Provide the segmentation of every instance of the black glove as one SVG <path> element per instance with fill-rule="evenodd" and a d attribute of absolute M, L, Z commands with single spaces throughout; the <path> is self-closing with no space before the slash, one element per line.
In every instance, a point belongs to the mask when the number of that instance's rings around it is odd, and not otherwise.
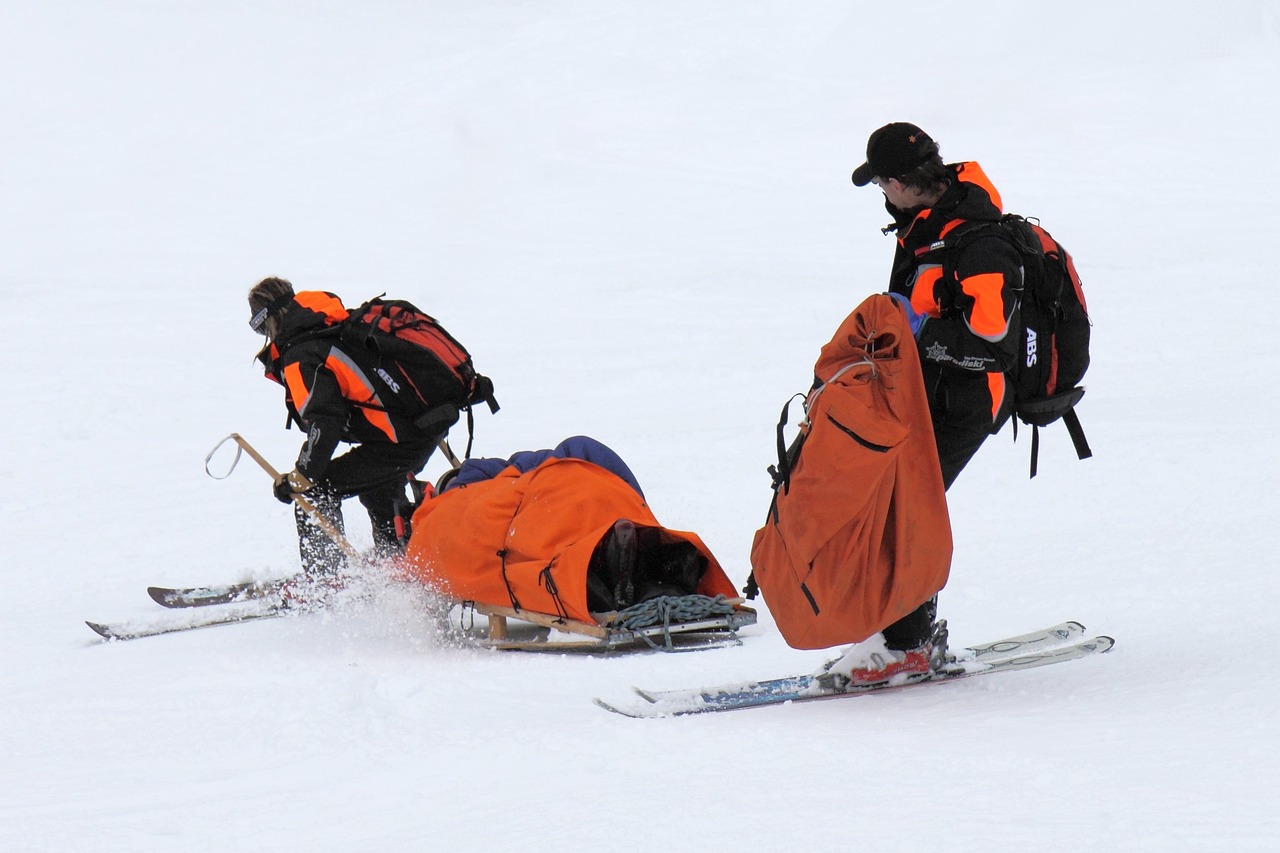
<path fill-rule="evenodd" d="M 279 477 L 273 484 L 273 493 L 276 498 L 283 503 L 291 503 L 295 494 L 299 495 L 304 494 L 314 485 L 296 469 Z"/>

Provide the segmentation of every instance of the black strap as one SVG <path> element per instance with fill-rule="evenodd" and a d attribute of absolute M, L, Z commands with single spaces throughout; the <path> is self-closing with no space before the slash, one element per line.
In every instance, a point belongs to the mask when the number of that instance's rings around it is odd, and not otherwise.
<path fill-rule="evenodd" d="M 426 432 L 434 434 L 447 432 L 448 428 L 457 422 L 459 413 L 457 407 L 450 403 L 444 403 L 426 411 L 413 420 L 414 426 Z"/>
<path fill-rule="evenodd" d="M 555 606 L 557 614 L 561 619 L 568 619 L 568 614 L 561 600 L 557 586 L 551 574 L 555 559 L 539 572 L 539 582 L 551 596 Z"/>
<path fill-rule="evenodd" d="M 501 576 L 508 593 L 511 604 L 514 610 L 519 611 L 522 609 L 509 580 L 507 576 L 507 571 L 506 558 L 508 551 L 504 548 L 496 552 L 496 555 L 500 557 L 501 563 Z"/>
<path fill-rule="evenodd" d="M 1093 457 L 1076 411 L 1072 408 L 1062 415 L 1061 419 L 1065 425 L 1071 438 L 1078 459 L 1083 460 Z M 1030 469 L 1030 478 L 1034 478 L 1038 471 L 1039 425 L 1032 424 L 1032 439 Z M 1014 438 L 1016 442 L 1017 428 L 1017 420 L 1014 418 Z"/>
<path fill-rule="evenodd" d="M 474 437 L 474 416 L 472 406 L 466 406 L 467 424 L 468 439 L 464 455 L 464 459 L 470 459 Z"/>
<path fill-rule="evenodd" d="M 789 409 L 791 405 L 798 396 L 803 399 L 804 395 L 796 393 L 784 404 L 776 430 L 776 446 L 778 457 L 778 466 L 769 466 L 767 470 L 772 479 L 775 490 L 781 487 L 785 493 L 789 488 L 789 480 L 791 472 L 785 440 L 785 427 L 788 423 Z"/>
<path fill-rule="evenodd" d="M 1080 460 L 1091 458 L 1092 452 L 1088 444 L 1078 417 L 1073 408 L 1064 415 L 1062 419 L 1065 424 L 1072 439 L 1073 445 Z"/>
<path fill-rule="evenodd" d="M 1033 432 L 1032 437 L 1030 464 L 1030 478 L 1034 478 L 1038 472 L 1039 427 L 1038 425 L 1032 425 Z"/>
<path fill-rule="evenodd" d="M 475 374 L 470 395 L 467 403 L 485 402 L 492 414 L 495 414 L 501 409 L 494 394 L 494 384 L 490 378 L 481 374 Z"/>

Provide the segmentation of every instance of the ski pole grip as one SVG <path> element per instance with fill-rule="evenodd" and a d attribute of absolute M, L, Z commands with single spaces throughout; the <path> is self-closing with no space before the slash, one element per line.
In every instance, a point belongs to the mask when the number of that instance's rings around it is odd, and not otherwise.
<path fill-rule="evenodd" d="M 274 482 L 280 480 L 280 473 L 241 436 L 237 433 L 231 433 L 229 437 L 255 461 L 263 470 L 269 474 Z"/>

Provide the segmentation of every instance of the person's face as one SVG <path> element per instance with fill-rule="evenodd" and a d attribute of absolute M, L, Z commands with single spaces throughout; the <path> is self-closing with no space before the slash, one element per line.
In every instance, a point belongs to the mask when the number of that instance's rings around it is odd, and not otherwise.
<path fill-rule="evenodd" d="M 888 203 L 899 210 L 907 210 L 920 204 L 918 194 L 911 192 L 899 181 L 895 178 L 882 178 L 877 176 L 872 178 L 872 183 L 881 189 Z"/>

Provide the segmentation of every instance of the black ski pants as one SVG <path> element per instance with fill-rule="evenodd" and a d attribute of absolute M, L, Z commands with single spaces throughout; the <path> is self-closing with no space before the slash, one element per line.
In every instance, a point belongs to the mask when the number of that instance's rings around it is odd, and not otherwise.
<path fill-rule="evenodd" d="M 409 536 L 412 505 L 406 494 L 406 487 L 411 477 L 423 469 L 436 445 L 434 440 L 426 444 L 397 444 L 369 443 L 358 445 L 331 460 L 324 474 L 306 496 L 314 505 L 321 516 L 340 533 L 345 531 L 341 505 L 345 498 L 357 497 L 370 516 L 375 554 L 383 556 L 402 553 Z M 345 560 L 342 551 L 301 508 L 294 506 L 303 570 L 310 575 L 332 574 L 341 570 Z"/>
<path fill-rule="evenodd" d="M 943 376 L 937 366 L 925 365 L 924 374 L 944 487 L 948 490 L 988 436 L 999 430 L 1008 417 L 1009 400 L 994 422 L 991 415 L 993 404 L 985 376 L 980 374 L 971 378 L 961 375 Z M 920 647 L 932 634 L 937 608 L 937 597 L 935 596 L 910 614 L 883 630 L 888 649 L 905 650 Z"/>

